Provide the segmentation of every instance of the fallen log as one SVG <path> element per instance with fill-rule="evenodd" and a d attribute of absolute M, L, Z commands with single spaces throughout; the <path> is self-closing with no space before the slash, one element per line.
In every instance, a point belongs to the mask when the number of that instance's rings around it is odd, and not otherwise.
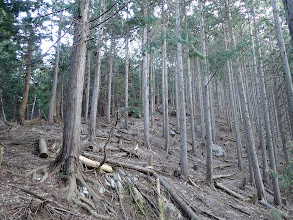
<path fill-rule="evenodd" d="M 198 217 L 191 208 L 187 205 L 185 201 L 181 199 L 171 187 L 163 180 L 161 176 L 160 176 L 155 172 L 153 172 L 154 177 L 159 179 L 161 183 L 169 192 L 172 196 L 173 198 L 176 202 L 182 209 L 183 210 L 187 213 L 192 220 L 199 219 Z"/>
<path fill-rule="evenodd" d="M 100 163 L 92 160 L 81 155 L 80 154 L 79 159 L 83 164 L 84 164 L 90 167 L 94 167 L 95 168 L 99 167 Z M 101 166 L 101 170 L 103 170 L 107 172 L 113 172 L 113 171 L 112 167 L 106 164 L 104 164 Z"/>
<path fill-rule="evenodd" d="M 222 190 L 238 199 L 245 201 L 249 201 L 250 200 L 246 198 L 239 194 L 240 193 L 235 192 L 232 190 L 226 187 L 219 183 L 215 182 L 214 183 L 215 187 Z"/>
<path fill-rule="evenodd" d="M 48 157 L 48 153 L 47 144 L 45 138 L 40 138 L 39 141 L 39 157 L 43 158 L 47 158 Z"/>
<path fill-rule="evenodd" d="M 261 200 L 257 201 L 262 205 L 266 207 L 275 211 L 280 214 L 283 218 L 288 219 L 289 219 L 289 214 L 280 210 L 266 202 L 267 201 Z"/>

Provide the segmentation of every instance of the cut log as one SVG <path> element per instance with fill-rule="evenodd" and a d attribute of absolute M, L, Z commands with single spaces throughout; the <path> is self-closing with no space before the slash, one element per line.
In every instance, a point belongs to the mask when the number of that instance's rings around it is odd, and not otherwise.
<path fill-rule="evenodd" d="M 289 219 L 289 214 L 280 210 L 266 202 L 266 201 L 261 200 L 257 201 L 262 205 L 266 207 L 275 211 L 280 214 L 283 218 L 288 219 Z"/>
<path fill-rule="evenodd" d="M 218 188 L 233 196 L 238 199 L 245 201 L 249 201 L 249 199 L 244 197 L 238 193 L 233 191 L 230 189 L 226 187 L 219 183 L 215 182 L 214 184 L 216 188 Z"/>
<path fill-rule="evenodd" d="M 40 138 L 39 141 L 39 157 L 43 158 L 47 158 L 48 157 L 48 153 L 47 144 L 45 138 Z"/>
<path fill-rule="evenodd" d="M 83 164 L 84 164 L 90 167 L 92 167 L 97 168 L 100 164 L 101 163 L 92 160 L 81 155 L 80 154 L 79 159 Z M 101 170 L 103 170 L 107 172 L 113 172 L 113 171 L 112 167 L 106 164 L 103 164 L 101 168 Z"/>
<path fill-rule="evenodd" d="M 139 166 L 129 164 L 121 162 L 116 161 L 109 159 L 107 159 L 107 162 L 112 164 L 114 165 L 121 166 L 126 168 L 133 169 L 146 174 L 152 174 L 154 171 L 150 169 Z M 87 152 L 82 153 L 86 156 L 91 157 L 98 158 L 96 159 L 101 159 L 103 158 L 89 153 Z"/>

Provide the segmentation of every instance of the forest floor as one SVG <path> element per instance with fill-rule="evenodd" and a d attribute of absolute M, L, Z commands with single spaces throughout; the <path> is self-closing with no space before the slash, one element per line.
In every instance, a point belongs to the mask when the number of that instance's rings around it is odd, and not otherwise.
<path fill-rule="evenodd" d="M 248 183 L 241 188 L 244 178 L 249 178 L 248 164 L 244 144 L 243 155 L 243 168 L 240 172 L 237 167 L 237 156 L 233 132 L 229 131 L 225 118 L 217 119 L 216 123 L 217 131 L 216 144 L 222 147 L 227 154 L 223 157 L 214 157 L 214 171 L 215 181 L 241 195 L 243 199 L 236 198 L 220 189 L 205 184 L 205 173 L 206 149 L 201 143 L 201 132 L 197 130 L 197 140 L 196 155 L 192 155 L 191 144 L 191 133 L 187 133 L 188 141 L 188 161 L 190 180 L 186 181 L 178 176 L 180 153 L 180 135 L 177 131 L 174 136 L 170 136 L 170 149 L 168 155 L 164 150 L 164 140 L 162 136 L 162 115 L 158 114 L 155 117 L 155 124 L 150 129 L 150 141 L 151 149 L 146 149 L 143 145 L 143 119 L 137 118 L 130 118 L 130 129 L 124 130 L 120 121 L 110 142 L 107 146 L 107 160 L 116 162 L 115 164 L 107 163 L 113 167 L 113 173 L 105 173 L 97 174 L 97 170 L 80 166 L 85 178 L 102 201 L 98 206 L 89 201 L 91 192 L 86 187 L 78 186 L 80 195 L 88 205 L 96 213 L 112 219 L 159 219 L 158 210 L 164 210 L 165 219 L 188 219 L 187 215 L 174 200 L 166 188 L 161 184 L 161 199 L 163 208 L 159 208 L 156 179 L 151 175 L 123 166 L 125 164 L 141 167 L 149 167 L 149 157 L 153 157 L 152 167 L 156 172 L 196 214 L 201 219 L 278 219 L 278 214 L 253 201 L 256 190 Z M 51 173 L 41 169 L 36 172 L 29 172 L 52 162 L 57 154 L 56 149 L 61 146 L 63 129 L 62 125 L 49 126 L 45 122 L 37 125 L 21 127 L 15 124 L 10 128 L 0 123 L 0 143 L 5 146 L 3 160 L 0 170 L 0 219 L 100 219 L 88 213 L 88 211 L 67 201 L 65 196 L 66 176 L 60 172 Z M 99 118 L 99 127 L 97 131 L 97 144 L 93 148 L 86 142 L 87 126 L 83 122 L 81 132 L 81 146 L 83 155 L 97 161 L 101 161 L 103 156 L 102 149 L 113 125 L 107 125 L 103 118 Z M 49 152 L 49 158 L 39 158 L 38 143 L 40 137 L 44 137 L 47 141 Z M 283 194 L 283 204 L 278 208 L 288 213 L 292 212 L 293 199 Z M 281 148 L 277 148 L 277 155 L 278 167 L 281 171 L 284 167 Z M 176 131 L 176 118 L 170 117 L 170 129 Z M 118 181 L 122 182 L 123 189 L 119 192 L 118 187 L 107 186 Z M 268 203 L 273 204 L 273 197 L 270 193 L 266 193 Z M 42 184 L 40 180 L 49 173 L 49 177 Z M 187 122 L 187 130 L 190 131 L 190 124 Z M 260 163 L 260 150 L 257 149 Z M 271 186 L 265 187 L 271 190 Z"/>

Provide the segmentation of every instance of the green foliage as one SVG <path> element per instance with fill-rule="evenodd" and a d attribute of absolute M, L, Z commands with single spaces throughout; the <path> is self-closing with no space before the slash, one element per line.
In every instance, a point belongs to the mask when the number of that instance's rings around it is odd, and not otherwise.
<path fill-rule="evenodd" d="M 282 172 L 279 176 L 279 182 L 281 190 L 285 192 L 286 194 L 291 195 L 293 194 L 293 160 L 291 160 L 289 164 Z M 292 156 L 293 154 L 293 147 L 291 142 L 290 144 L 290 152 Z"/>

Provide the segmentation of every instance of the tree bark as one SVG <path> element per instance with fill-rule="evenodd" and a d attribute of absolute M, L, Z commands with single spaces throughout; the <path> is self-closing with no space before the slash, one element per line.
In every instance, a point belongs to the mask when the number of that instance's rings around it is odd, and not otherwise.
<path fill-rule="evenodd" d="M 65 174 L 69 176 L 68 181 L 68 190 L 67 199 L 72 201 L 74 192 L 76 189 L 76 166 L 78 162 L 79 152 L 80 133 L 81 123 L 82 98 L 86 59 L 86 42 L 89 31 L 88 26 L 88 16 L 89 0 L 77 0 L 76 4 L 78 8 L 79 13 L 75 15 L 75 25 L 73 42 L 74 48 L 72 52 L 69 80 L 66 103 L 65 119 L 64 123 L 63 142 L 62 148 L 56 158 L 56 162 L 62 162 L 65 166 Z"/>
<path fill-rule="evenodd" d="M 32 27 L 29 28 L 31 28 L 30 33 L 30 38 L 28 42 L 28 56 L 26 66 L 26 72 L 24 88 L 22 99 L 21 103 L 19 107 L 19 123 L 22 125 L 24 125 L 25 119 L 25 112 L 28 100 L 29 91 L 30 81 L 31 70 L 32 66 L 31 67 L 32 59 L 32 55 L 33 49 L 32 51 L 33 43 L 33 32 Z"/>
<path fill-rule="evenodd" d="M 179 104 L 180 110 L 179 108 L 180 122 L 180 160 L 181 174 L 185 180 L 188 178 L 188 173 L 187 154 L 187 150 L 186 129 L 186 116 L 185 105 L 184 84 L 183 78 L 182 57 L 182 51 L 181 44 L 178 40 L 177 45 L 177 56 L 178 86 L 178 92 Z M 175 3 L 176 28 L 176 35 L 180 37 L 180 19 L 179 4 L 179 0 L 176 0 Z"/>
<path fill-rule="evenodd" d="M 88 123 L 89 104 L 90 91 L 91 77 L 91 59 L 92 51 L 90 48 L 88 51 L 88 61 L 87 61 L 88 63 L 87 72 L 88 70 L 87 75 L 87 85 L 86 90 L 85 107 L 85 122 Z"/>

